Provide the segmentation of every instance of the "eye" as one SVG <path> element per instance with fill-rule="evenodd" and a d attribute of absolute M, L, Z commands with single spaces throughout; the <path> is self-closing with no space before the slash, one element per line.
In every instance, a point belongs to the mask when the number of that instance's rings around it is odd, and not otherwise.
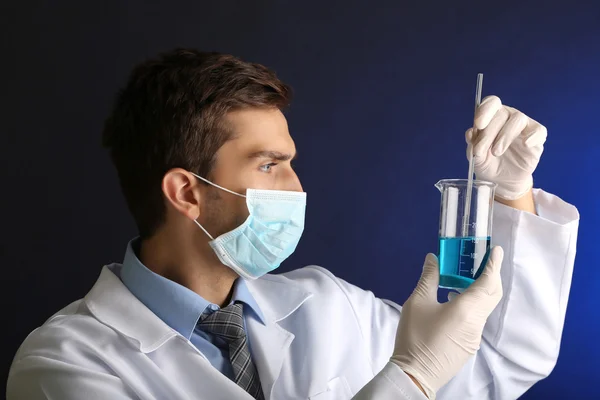
<path fill-rule="evenodd" d="M 273 167 L 277 165 L 277 163 L 268 163 L 270 164 L 266 164 L 259 167 L 259 169 L 263 172 L 267 173 L 271 172 L 272 167 Z"/>

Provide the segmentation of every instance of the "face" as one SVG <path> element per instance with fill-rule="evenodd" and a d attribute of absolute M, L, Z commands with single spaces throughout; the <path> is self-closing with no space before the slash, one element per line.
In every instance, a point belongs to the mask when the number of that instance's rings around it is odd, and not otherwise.
<path fill-rule="evenodd" d="M 216 161 L 211 174 L 211 182 L 237 193 L 245 194 L 247 188 L 292 191 L 303 191 L 302 186 L 291 164 L 296 155 L 295 145 L 289 133 L 286 119 L 278 109 L 247 109 L 228 113 L 226 123 L 234 134 L 233 138 L 224 144 L 216 154 Z M 245 199 L 223 191 L 210 185 L 205 185 L 199 222 L 215 237 L 231 230 L 242 224 L 248 216 L 248 212 Z"/>

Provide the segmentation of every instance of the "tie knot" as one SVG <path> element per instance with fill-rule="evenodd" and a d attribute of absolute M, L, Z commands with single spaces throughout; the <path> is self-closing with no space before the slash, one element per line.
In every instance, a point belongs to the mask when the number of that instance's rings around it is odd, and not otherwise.
<path fill-rule="evenodd" d="M 243 315 L 243 303 L 234 303 L 211 314 L 202 320 L 198 325 L 201 330 L 221 337 L 228 342 L 231 342 L 245 337 L 246 335 L 244 328 Z"/>

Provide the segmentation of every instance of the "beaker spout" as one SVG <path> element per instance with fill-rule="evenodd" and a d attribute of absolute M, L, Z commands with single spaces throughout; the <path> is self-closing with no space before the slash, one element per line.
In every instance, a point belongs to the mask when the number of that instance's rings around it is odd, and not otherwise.
<path fill-rule="evenodd" d="M 443 184 L 441 180 L 434 184 L 434 185 L 441 193 L 443 190 Z"/>

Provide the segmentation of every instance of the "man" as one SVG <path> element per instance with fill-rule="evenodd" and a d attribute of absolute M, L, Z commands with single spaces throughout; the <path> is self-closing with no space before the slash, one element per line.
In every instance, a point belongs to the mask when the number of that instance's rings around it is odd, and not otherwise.
<path fill-rule="evenodd" d="M 58 312 L 27 338 L 15 356 L 8 382 L 8 399 L 424 399 L 514 399 L 552 371 L 557 359 L 571 279 L 579 217 L 576 209 L 553 195 L 532 188 L 532 175 L 541 155 L 546 137 L 546 128 L 492 96 L 483 101 L 476 115 L 477 137 L 467 130 L 468 150 L 473 150 L 477 177 L 499 184 L 493 227 L 496 246 L 482 275 L 463 293 L 441 305 L 436 298 L 439 276 L 436 256 L 427 255 L 420 281 L 403 308 L 337 278 L 323 268 L 311 266 L 280 275 L 268 274 L 294 251 L 304 227 L 305 193 L 291 165 L 296 150 L 281 110 L 289 104 L 289 88 L 265 67 L 226 55 L 179 49 L 136 66 L 105 125 L 104 142 L 117 169 L 125 199 L 139 229 L 139 237 L 129 242 L 123 263 L 104 266 L 98 280 L 87 296 Z"/>

